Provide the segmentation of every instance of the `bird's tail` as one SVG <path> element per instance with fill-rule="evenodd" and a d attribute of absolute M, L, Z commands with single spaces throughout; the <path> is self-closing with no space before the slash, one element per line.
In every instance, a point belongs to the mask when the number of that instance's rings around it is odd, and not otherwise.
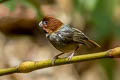
<path fill-rule="evenodd" d="M 85 45 L 87 45 L 91 47 L 91 46 L 96 47 L 100 47 L 98 48 L 102 47 L 94 41 L 92 40 L 87 39 L 89 40 L 85 40 Z"/>

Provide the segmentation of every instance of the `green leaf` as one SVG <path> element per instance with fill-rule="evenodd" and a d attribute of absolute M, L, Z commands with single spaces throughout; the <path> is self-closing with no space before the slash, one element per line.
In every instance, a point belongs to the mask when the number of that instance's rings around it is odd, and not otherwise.
<path fill-rule="evenodd" d="M 93 10 L 94 10 L 95 7 L 98 0 L 73 0 L 73 2 L 75 9 L 81 13 L 83 15 L 85 15 L 89 13 Z"/>
<path fill-rule="evenodd" d="M 9 0 L 0 0 L 0 4 L 1 3 L 8 1 Z"/>
<path fill-rule="evenodd" d="M 113 15 L 113 8 L 109 8 L 110 4 L 109 1 L 109 0 L 99 0 L 97 5 L 96 6 L 95 10 L 92 12 L 91 17 L 92 20 L 95 25 L 93 29 L 93 33 L 94 31 L 93 35 L 98 36 L 96 38 L 97 40 L 101 40 L 107 38 L 107 36 L 109 36 L 113 34 L 115 29 L 114 27 L 116 27 L 116 26 L 112 19 Z M 110 6 L 113 6 L 114 8 L 114 3 L 113 5 Z M 112 1 L 114 0 L 111 0 Z"/>
<path fill-rule="evenodd" d="M 112 37 L 114 33 L 116 25 L 113 21 L 113 15 L 114 5 L 115 7 L 114 2 L 114 0 L 108 1 L 110 0 L 99 0 L 97 4 L 95 9 L 94 10 L 91 14 L 91 19 L 95 25 L 93 28 L 93 32 L 92 30 L 93 34 L 91 35 L 96 36 L 96 40 L 99 41 L 103 41 L 107 39 L 108 37 Z M 100 62 L 106 73 L 108 78 L 108 80 L 113 80 L 113 74 L 114 74 L 113 72 L 115 67 L 114 62 L 115 64 L 114 60 L 111 60 L 105 59 Z"/>
<path fill-rule="evenodd" d="M 16 7 L 15 1 L 13 0 L 9 0 L 4 3 L 11 11 L 14 11 Z"/>
<path fill-rule="evenodd" d="M 115 38 L 116 36 L 119 40 L 120 39 L 120 25 L 116 27 L 115 30 Z"/>
<path fill-rule="evenodd" d="M 100 64 L 101 64 L 103 68 L 106 73 L 107 77 L 108 75 L 108 80 L 114 80 L 113 77 L 114 72 L 115 68 L 115 61 L 112 59 L 102 59 L 101 61 L 100 59 Z"/>

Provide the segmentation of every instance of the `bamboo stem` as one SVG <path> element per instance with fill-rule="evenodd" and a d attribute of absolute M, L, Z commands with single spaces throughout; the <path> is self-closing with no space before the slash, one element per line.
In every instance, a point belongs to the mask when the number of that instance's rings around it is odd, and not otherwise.
<path fill-rule="evenodd" d="M 10 68 L 2 69 L 0 69 L 0 76 L 13 73 L 26 73 L 39 69 L 50 67 L 61 65 L 66 64 L 74 63 L 79 62 L 92 60 L 106 58 L 120 58 L 120 47 L 116 47 L 118 48 L 111 49 L 107 51 L 95 53 L 93 53 L 82 55 L 72 57 L 72 60 L 70 61 L 66 58 L 62 59 L 58 59 L 56 60 L 54 65 L 52 65 L 52 60 L 37 61 L 30 61 L 22 62 L 19 66 Z"/>

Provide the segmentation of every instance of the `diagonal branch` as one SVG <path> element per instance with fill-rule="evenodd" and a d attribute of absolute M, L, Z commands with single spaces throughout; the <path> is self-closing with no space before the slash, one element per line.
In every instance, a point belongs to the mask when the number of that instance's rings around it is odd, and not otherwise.
<path fill-rule="evenodd" d="M 79 62 L 92 60 L 106 58 L 120 58 L 120 47 L 116 47 L 118 48 L 111 49 L 107 51 L 95 53 L 82 55 L 72 57 L 72 60 L 70 61 L 66 58 L 62 59 L 58 59 L 56 60 L 54 65 L 52 65 L 52 60 L 37 61 L 27 61 L 22 63 L 18 66 L 10 68 L 2 69 L 0 69 L 0 76 L 13 73 L 26 73 L 39 69 L 50 67 L 61 65 L 66 64 L 74 63 Z"/>

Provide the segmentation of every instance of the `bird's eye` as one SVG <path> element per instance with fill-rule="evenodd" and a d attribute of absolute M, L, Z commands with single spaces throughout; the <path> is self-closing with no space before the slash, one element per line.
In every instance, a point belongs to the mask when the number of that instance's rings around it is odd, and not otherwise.
<path fill-rule="evenodd" d="M 47 25 L 48 23 L 48 21 L 44 21 L 43 24 Z"/>

